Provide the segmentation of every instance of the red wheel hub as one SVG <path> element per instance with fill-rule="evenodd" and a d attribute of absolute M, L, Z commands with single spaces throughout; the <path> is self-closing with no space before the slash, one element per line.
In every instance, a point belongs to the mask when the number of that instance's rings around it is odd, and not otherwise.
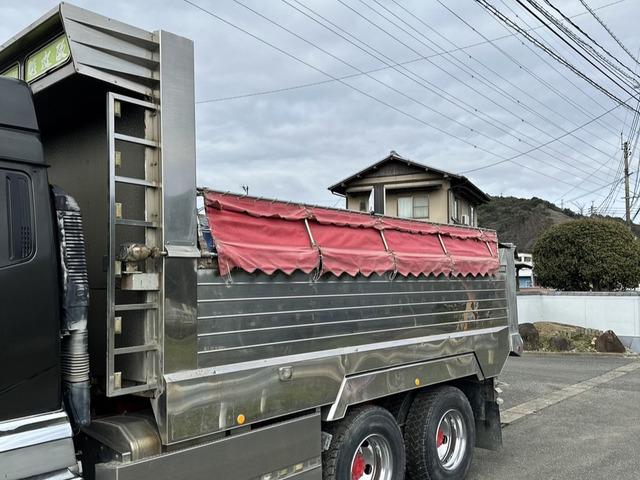
<path fill-rule="evenodd" d="M 364 457 L 361 453 L 357 453 L 353 461 L 352 466 L 352 470 L 351 474 L 352 476 L 352 480 L 359 480 L 363 476 L 365 471 L 366 465 Z"/>
<path fill-rule="evenodd" d="M 438 448 L 444 444 L 444 441 L 445 437 L 443 429 L 439 428 L 437 433 L 436 440 L 436 447 Z"/>

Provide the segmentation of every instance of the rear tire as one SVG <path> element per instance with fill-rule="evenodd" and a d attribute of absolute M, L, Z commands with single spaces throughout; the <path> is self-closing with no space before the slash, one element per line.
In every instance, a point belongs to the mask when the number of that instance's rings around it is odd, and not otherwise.
<path fill-rule="evenodd" d="M 475 442 L 475 424 L 472 410 L 467 397 L 458 389 L 449 385 L 431 390 L 424 391 L 417 395 L 410 409 L 404 431 L 407 461 L 407 478 L 411 480 L 460 480 L 466 477 L 471 464 Z"/>
<path fill-rule="evenodd" d="M 323 480 L 403 480 L 405 469 L 405 453 L 403 437 L 399 427 L 393 416 L 386 410 L 380 407 L 368 405 L 352 409 L 343 420 L 332 423 L 324 430 L 332 435 L 330 448 L 322 454 L 323 466 Z"/>

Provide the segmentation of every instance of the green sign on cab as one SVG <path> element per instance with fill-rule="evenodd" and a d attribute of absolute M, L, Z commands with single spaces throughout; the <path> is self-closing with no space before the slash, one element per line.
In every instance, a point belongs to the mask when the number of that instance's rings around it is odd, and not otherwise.
<path fill-rule="evenodd" d="M 4 72 L 0 73 L 0 76 L 5 77 L 18 79 L 19 77 L 19 64 L 16 64 L 11 67 L 4 71 Z"/>
<path fill-rule="evenodd" d="M 54 69 L 67 62 L 70 57 L 69 43 L 65 35 L 62 35 L 29 56 L 26 60 L 25 65 L 25 81 L 30 82 L 44 75 Z"/>

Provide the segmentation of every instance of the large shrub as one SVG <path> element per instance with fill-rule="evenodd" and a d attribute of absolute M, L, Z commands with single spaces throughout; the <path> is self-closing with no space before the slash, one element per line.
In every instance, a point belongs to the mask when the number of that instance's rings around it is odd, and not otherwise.
<path fill-rule="evenodd" d="M 534 271 L 539 285 L 566 291 L 585 291 L 620 290 L 639 287 L 640 279 L 640 243 L 622 223 L 604 220 L 582 219 L 554 226 L 544 231 L 535 244 L 533 249 Z"/>

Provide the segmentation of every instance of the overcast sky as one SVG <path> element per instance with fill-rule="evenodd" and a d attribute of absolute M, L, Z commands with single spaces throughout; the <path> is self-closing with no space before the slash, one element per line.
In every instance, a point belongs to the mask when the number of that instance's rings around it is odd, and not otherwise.
<path fill-rule="evenodd" d="M 229 26 L 183 0 L 127 1 L 78 0 L 74 4 L 149 30 L 165 29 L 195 40 L 196 70 L 198 184 L 236 192 L 248 184 L 251 194 L 329 205 L 344 205 L 327 191 L 327 187 L 395 151 L 409 159 L 458 174 L 512 157 L 565 134 L 561 140 L 514 160 L 466 174 L 482 189 L 492 195 L 537 196 L 577 209 L 577 205 L 598 207 L 607 197 L 621 161 L 620 133 L 629 138 L 633 115 L 622 106 L 594 121 L 617 103 L 539 50 L 513 35 L 502 25 L 472 0 L 443 0 L 451 12 L 434 0 L 238 0 L 299 36 L 287 32 L 232 0 L 189 0 L 302 60 L 298 61 Z M 640 0 L 623 0 L 595 12 L 635 56 L 640 50 Z M 0 1 L 0 44 L 57 4 L 47 0 Z M 577 0 L 557 0 L 552 2 L 631 71 L 637 66 Z M 544 27 L 530 32 L 623 101 L 631 96 L 607 79 Z M 490 0 L 500 10 L 526 29 L 541 26 L 513 0 Z M 270 94 L 230 98 L 313 83 L 370 71 L 376 72 Z M 622 214 L 622 190 L 618 190 L 608 212 Z M 325 24 L 329 20 L 344 39 L 304 15 L 301 10 Z M 594 9 L 617 0 L 585 0 Z M 637 153 L 631 161 L 634 171 L 639 163 Z M 612 60 L 627 76 L 633 74 Z"/>

